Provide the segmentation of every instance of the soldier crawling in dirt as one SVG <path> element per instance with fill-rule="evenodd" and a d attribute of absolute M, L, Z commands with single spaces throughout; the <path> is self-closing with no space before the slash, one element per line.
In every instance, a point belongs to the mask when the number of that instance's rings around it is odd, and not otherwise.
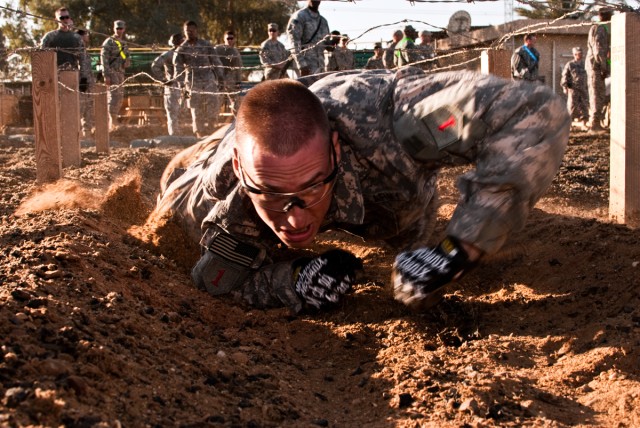
<path fill-rule="evenodd" d="M 395 299 L 414 309 L 425 310 L 441 300 L 447 285 L 473 268 L 484 255 L 498 252 L 510 235 L 522 229 L 530 211 L 548 187 L 557 171 L 569 138 L 570 119 L 562 99 L 545 85 L 534 85 L 466 72 L 426 74 L 420 69 L 408 67 L 395 73 L 387 70 L 356 71 L 292 80 L 263 81 L 247 93 L 235 122 L 217 145 L 205 139 L 206 148 L 193 156 L 186 171 L 173 173 L 156 209 L 156 215 L 167 215 L 180 223 L 192 240 L 202 243 L 202 256 L 191 272 L 195 285 L 215 296 L 225 295 L 257 307 L 287 306 L 294 310 L 330 307 L 351 289 L 362 261 L 347 251 L 335 249 L 313 257 L 291 258 L 291 250 L 309 248 L 319 232 L 337 228 L 362 237 L 383 240 L 398 251 L 393 268 L 392 288 Z M 460 199 L 441 243 L 433 247 L 428 242 L 435 223 L 437 175 L 441 167 L 474 163 L 476 167 L 459 178 Z"/>

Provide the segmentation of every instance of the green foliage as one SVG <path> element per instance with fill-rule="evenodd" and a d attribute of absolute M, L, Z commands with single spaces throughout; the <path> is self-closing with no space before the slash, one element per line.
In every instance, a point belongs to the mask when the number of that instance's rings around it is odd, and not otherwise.
<path fill-rule="evenodd" d="M 256 45 L 267 38 L 266 26 L 270 22 L 276 22 L 284 28 L 289 17 L 297 8 L 297 0 L 197 0 L 186 2 L 177 2 L 173 0 L 67 0 L 63 3 L 57 0 L 19 0 L 7 3 L 7 7 L 24 11 L 43 18 L 39 19 L 32 16 L 20 16 L 13 12 L 1 10 L 6 23 L 1 28 L 6 38 L 10 40 L 10 48 L 37 46 L 45 33 L 57 27 L 54 17 L 54 11 L 62 4 L 69 10 L 76 27 L 90 29 L 92 34 L 92 46 L 99 46 L 105 38 L 113 33 L 113 21 L 120 19 L 127 23 L 127 36 L 133 47 L 143 47 L 156 45 L 165 46 L 170 35 L 182 31 L 182 24 L 189 19 L 198 22 L 200 36 L 209 40 L 213 43 L 221 43 L 223 31 L 232 29 L 237 33 L 237 45 Z"/>
<path fill-rule="evenodd" d="M 520 16 L 531 19 L 556 19 L 560 18 L 569 19 L 579 19 L 583 14 L 578 8 L 584 4 L 584 2 L 575 0 L 548 0 L 544 2 L 531 1 L 526 3 L 530 8 L 517 7 L 513 10 Z"/>

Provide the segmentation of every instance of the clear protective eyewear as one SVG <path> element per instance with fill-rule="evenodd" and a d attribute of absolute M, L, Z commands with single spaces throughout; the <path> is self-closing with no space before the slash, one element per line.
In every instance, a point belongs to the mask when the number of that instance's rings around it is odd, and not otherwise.
<path fill-rule="evenodd" d="M 310 208 L 318 204 L 329 194 L 333 188 L 338 171 L 338 166 L 337 157 L 334 146 L 330 142 L 333 162 L 333 170 L 325 179 L 302 190 L 295 192 L 287 193 L 264 191 L 251 186 L 246 181 L 244 171 L 238 158 L 238 167 L 240 178 L 240 183 L 255 204 L 267 210 L 284 213 L 297 206 L 303 209 Z"/>

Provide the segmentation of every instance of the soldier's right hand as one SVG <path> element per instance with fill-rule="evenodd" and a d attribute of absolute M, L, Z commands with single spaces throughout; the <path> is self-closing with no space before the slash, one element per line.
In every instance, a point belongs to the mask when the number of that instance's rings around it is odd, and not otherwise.
<path fill-rule="evenodd" d="M 336 249 L 328 251 L 317 257 L 311 259 L 307 258 L 298 260 L 294 266 L 299 272 L 295 280 L 295 291 L 308 305 L 319 309 L 338 302 L 342 295 L 348 292 L 356 278 L 356 271 L 363 268 L 362 261 L 354 255 L 346 251 Z"/>

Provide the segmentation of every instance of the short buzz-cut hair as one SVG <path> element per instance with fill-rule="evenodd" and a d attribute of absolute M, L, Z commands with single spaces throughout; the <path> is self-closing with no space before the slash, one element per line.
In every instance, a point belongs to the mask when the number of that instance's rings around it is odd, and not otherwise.
<path fill-rule="evenodd" d="M 531 40 L 532 38 L 536 38 L 536 34 L 532 33 L 528 33 L 524 35 L 524 40 L 525 42 Z"/>
<path fill-rule="evenodd" d="M 269 80 L 260 83 L 248 91 L 241 104 L 237 116 L 236 125 L 236 140 L 244 134 L 251 135 L 257 144 L 269 153 L 278 156 L 289 156 L 296 153 L 302 147 L 319 133 L 329 135 L 330 127 L 326 112 L 317 96 L 301 83 L 290 79 Z"/>
<path fill-rule="evenodd" d="M 197 23 L 196 22 L 192 20 L 188 20 L 183 23 L 183 26 L 186 27 L 191 26 L 198 27 Z"/>

